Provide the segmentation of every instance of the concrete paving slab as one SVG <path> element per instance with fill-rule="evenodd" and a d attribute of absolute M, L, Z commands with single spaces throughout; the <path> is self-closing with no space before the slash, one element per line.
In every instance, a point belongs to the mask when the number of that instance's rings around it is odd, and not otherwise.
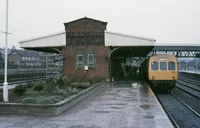
<path fill-rule="evenodd" d="M 0 116 L 0 128 L 45 128 L 146 128 L 144 127 L 153 128 L 174 128 L 160 105 L 156 99 L 154 95 L 148 86 L 140 82 L 131 83 L 129 82 L 118 82 L 111 85 L 107 85 L 108 87 L 107 89 L 89 97 L 69 110 L 63 113 L 58 116 L 48 117 L 19 116 Z"/>

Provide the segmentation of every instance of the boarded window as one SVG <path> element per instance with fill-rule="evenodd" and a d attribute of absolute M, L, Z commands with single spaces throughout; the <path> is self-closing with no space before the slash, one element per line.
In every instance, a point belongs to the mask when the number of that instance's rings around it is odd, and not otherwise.
<path fill-rule="evenodd" d="M 84 58 L 83 53 L 77 53 L 77 67 L 80 68 L 84 67 Z"/>
<path fill-rule="evenodd" d="M 175 66 L 175 62 L 171 62 L 173 61 L 169 62 L 168 63 L 168 70 L 175 70 L 176 69 Z"/>
<path fill-rule="evenodd" d="M 151 62 L 151 70 L 158 70 L 158 62 L 154 61 L 155 62 Z"/>
<path fill-rule="evenodd" d="M 167 67 L 166 62 L 160 62 L 160 70 L 167 70 Z"/>
<path fill-rule="evenodd" d="M 90 50 L 88 53 L 88 67 L 94 67 L 95 65 L 95 60 L 93 52 Z"/>

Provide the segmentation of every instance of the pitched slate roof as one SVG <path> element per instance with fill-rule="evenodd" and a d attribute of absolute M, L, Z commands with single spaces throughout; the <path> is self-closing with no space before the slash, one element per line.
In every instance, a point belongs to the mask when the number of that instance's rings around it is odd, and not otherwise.
<path fill-rule="evenodd" d="M 83 18 L 82 18 L 75 20 L 65 23 L 64 24 L 65 26 L 72 23 L 82 20 L 92 20 L 98 22 L 100 22 L 106 25 L 107 25 L 108 22 L 106 22 L 94 19 L 86 17 L 85 17 Z"/>

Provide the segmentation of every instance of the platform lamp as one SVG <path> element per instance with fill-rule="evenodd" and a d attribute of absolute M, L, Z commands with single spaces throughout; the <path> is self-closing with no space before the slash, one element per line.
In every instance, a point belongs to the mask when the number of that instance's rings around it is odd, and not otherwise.
<path fill-rule="evenodd" d="M 5 33 L 5 47 L 4 56 L 5 54 L 4 60 L 5 64 L 3 65 L 5 66 L 4 73 L 5 71 L 4 76 L 3 91 L 3 98 L 4 102 L 8 102 L 9 101 L 8 98 L 8 90 L 7 75 L 7 54 L 8 56 L 7 52 L 8 38 L 8 34 L 11 34 L 9 33 L 8 32 L 8 9 L 9 5 L 8 7 L 9 3 L 9 0 L 6 0 L 6 27 L 5 32 L 2 33 Z"/>

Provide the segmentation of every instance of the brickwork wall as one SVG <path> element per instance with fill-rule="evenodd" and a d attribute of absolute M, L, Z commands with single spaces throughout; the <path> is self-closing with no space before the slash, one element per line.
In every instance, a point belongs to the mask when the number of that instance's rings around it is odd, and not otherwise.
<path fill-rule="evenodd" d="M 109 77 L 109 70 L 108 66 L 109 62 L 108 57 L 108 48 L 104 46 L 104 30 L 106 30 L 106 27 L 107 23 L 105 22 L 87 18 L 84 18 L 77 20 L 67 23 L 65 23 L 66 39 L 66 45 L 63 52 L 64 52 L 64 58 L 66 58 L 64 64 L 64 74 L 67 76 L 71 77 L 92 78 L 103 78 L 105 79 Z M 93 53 L 95 57 L 95 67 L 93 68 L 89 68 L 88 72 L 85 72 L 84 68 L 78 68 L 76 67 L 77 55 L 78 51 L 82 51 L 84 55 L 84 65 L 87 66 L 88 56 L 88 52 L 90 49 Z"/>
<path fill-rule="evenodd" d="M 64 55 L 66 59 L 64 65 L 64 74 L 67 76 L 71 77 L 88 78 L 105 78 L 105 79 L 109 77 L 108 64 L 108 48 L 103 46 L 90 45 L 86 47 L 76 46 L 66 46 L 65 49 Z M 87 65 L 88 57 L 88 53 L 89 49 L 90 51 L 91 49 L 94 54 L 95 58 L 95 66 L 96 67 L 92 68 L 89 67 L 89 69 L 87 73 L 85 72 L 84 68 L 77 68 L 76 66 L 77 56 L 76 58 L 77 53 L 79 50 L 83 51 L 84 57 L 84 64 Z"/>

